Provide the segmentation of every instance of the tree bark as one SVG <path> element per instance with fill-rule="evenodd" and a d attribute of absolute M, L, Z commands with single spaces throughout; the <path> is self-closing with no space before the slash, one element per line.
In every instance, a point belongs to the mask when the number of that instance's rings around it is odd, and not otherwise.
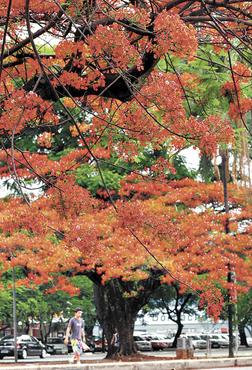
<path fill-rule="evenodd" d="M 124 282 L 119 279 L 115 279 L 111 280 L 104 285 L 98 284 L 94 286 L 94 294 L 98 320 L 104 331 L 106 337 L 108 350 L 107 354 L 107 358 L 124 356 L 128 356 L 136 353 L 137 351 L 133 338 L 134 326 L 137 315 L 139 311 L 148 301 L 152 292 L 160 285 L 160 280 L 151 278 L 146 281 L 139 283 L 145 288 L 139 291 L 133 296 L 126 296 L 126 293 L 130 292 L 134 283 L 130 282 Z M 118 331 L 120 346 L 118 350 L 111 344 L 112 337 L 116 330 Z"/>
<path fill-rule="evenodd" d="M 240 337 L 241 345 L 246 345 L 244 346 L 249 347 L 247 342 L 245 330 L 245 324 L 242 322 L 241 321 L 238 325 L 238 328 Z"/>
<path fill-rule="evenodd" d="M 108 358 L 115 357 L 122 355 L 130 355 L 136 353 L 136 350 L 133 339 L 134 324 L 138 310 L 135 310 L 129 302 L 123 297 L 116 281 L 112 281 L 103 286 L 94 286 L 95 296 L 95 301 L 98 319 L 104 331 L 107 342 L 108 351 L 107 356 Z M 119 351 L 117 351 L 111 343 L 113 335 L 117 329 L 118 330 L 120 345 Z"/>
<path fill-rule="evenodd" d="M 175 348 L 177 347 L 177 341 L 181 334 L 183 330 L 184 325 L 183 325 L 181 321 L 181 317 L 180 316 L 178 321 L 176 321 L 177 325 L 177 331 L 175 335 L 174 340 L 172 344 L 172 347 Z"/>

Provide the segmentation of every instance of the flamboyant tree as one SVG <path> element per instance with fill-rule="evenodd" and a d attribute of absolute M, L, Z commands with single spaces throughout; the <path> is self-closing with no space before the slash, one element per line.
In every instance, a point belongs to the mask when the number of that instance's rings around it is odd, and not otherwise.
<path fill-rule="evenodd" d="M 186 113 L 183 103 L 186 93 L 183 82 L 176 70 L 169 73 L 155 70 L 158 61 L 169 54 L 180 57 L 186 62 L 195 57 L 198 44 L 212 43 L 227 50 L 233 47 L 240 57 L 249 62 L 245 50 L 250 30 L 249 4 L 243 1 L 225 2 L 193 2 L 189 4 L 183 1 L 137 2 L 94 2 L 87 4 L 82 1 L 39 1 L 24 0 L 16 1 L 2 0 L 0 10 L 4 25 L 2 31 L 1 80 L 2 109 L 0 127 L 4 139 L 5 156 L 10 156 L 15 163 L 8 168 L 17 176 L 16 169 L 21 160 L 23 166 L 41 176 L 49 172 L 53 175 L 54 169 L 40 168 L 39 159 L 47 161 L 41 154 L 33 160 L 27 157 L 17 140 L 33 131 L 39 145 L 46 150 L 55 144 L 55 152 L 65 146 L 66 142 L 58 142 L 56 137 L 64 129 L 79 138 L 78 143 L 85 151 L 72 154 L 70 167 L 89 157 L 98 165 L 99 158 L 106 159 L 115 153 L 123 158 L 132 158 L 143 147 L 151 142 L 152 148 L 157 150 L 169 140 L 170 146 L 179 149 L 189 142 L 210 153 L 215 150 L 217 142 L 230 141 L 230 124 L 219 115 L 208 115 L 199 119 Z M 232 103 L 232 110 L 242 114 L 251 108 L 251 99 L 240 100 Z M 238 80 L 242 75 L 251 76 L 244 66 L 243 71 L 232 68 L 235 90 L 239 92 Z M 58 173 L 69 168 L 65 166 L 56 169 Z M 236 38 L 240 39 L 240 46 L 236 46 Z M 7 150 L 12 146 L 12 152 Z"/>
<path fill-rule="evenodd" d="M 152 290 L 160 284 L 161 276 L 166 275 L 166 282 L 172 281 L 167 272 L 176 265 L 179 279 L 199 290 L 208 286 L 204 280 L 205 273 L 215 281 L 222 277 L 226 267 L 212 275 L 217 265 L 209 263 L 204 269 L 204 259 L 197 248 L 209 255 L 216 249 L 225 261 L 233 255 L 231 243 L 233 235 L 225 236 L 220 233 L 222 222 L 214 223 L 216 215 L 206 212 L 202 215 L 181 209 L 180 204 L 189 201 L 188 208 L 209 201 L 202 195 L 197 202 L 197 189 L 183 193 L 178 186 L 167 186 L 166 175 L 175 171 L 170 160 L 177 151 L 188 145 L 194 145 L 209 156 L 215 152 L 218 145 L 234 142 L 233 130 L 228 119 L 217 112 L 198 115 L 186 107 L 188 102 L 184 81 L 176 70 L 157 68 L 160 59 L 177 57 L 187 63 L 195 58 L 198 46 L 210 43 L 228 53 L 233 48 L 244 64 L 242 72 L 229 65 L 233 86 L 233 108 L 241 117 L 251 106 L 251 99 L 242 100 L 236 83 L 239 77 L 249 73 L 244 65 L 251 63 L 248 56 L 251 27 L 250 4 L 244 1 L 218 2 L 214 0 L 200 1 L 141 1 L 131 2 L 117 1 L 9 0 L 0 0 L 1 25 L 0 94 L 1 175 L 14 178 L 20 195 L 34 177 L 43 182 L 44 197 L 30 204 L 23 193 L 23 201 L 16 199 L 1 203 L 1 257 L 3 270 L 16 265 L 23 266 L 31 284 L 58 283 L 49 292 L 61 287 L 73 293 L 72 287 L 64 274 L 87 274 L 100 287 L 97 296 L 109 301 L 109 310 L 104 312 L 104 322 L 113 315 L 122 338 L 122 352 L 126 354 L 133 352 L 132 331 L 136 312 L 146 301 Z M 97 192 L 100 198 L 109 200 L 114 206 L 108 208 L 75 183 L 75 174 L 80 185 L 89 184 L 93 176 L 100 176 L 100 187 Z M 129 177 L 125 178 L 120 194 L 122 201 L 114 204 L 113 193 L 126 168 Z M 238 239 L 240 248 L 247 242 L 246 235 Z M 142 197 L 140 201 L 125 202 L 137 194 Z M 189 85 L 202 83 L 189 76 Z M 150 180 L 141 182 L 134 180 L 139 175 Z M 188 214 L 195 227 L 192 231 L 188 223 Z M 246 259 L 240 258 L 238 262 L 249 264 Z M 111 328 L 107 327 L 107 338 L 111 335 Z M 104 162 L 108 164 L 106 174 L 103 167 Z M 216 200 L 218 191 L 211 196 Z"/>
<path fill-rule="evenodd" d="M 122 343 L 122 354 L 130 354 L 134 349 L 132 334 L 137 313 L 147 302 L 153 290 L 163 283 L 180 282 L 180 292 L 190 291 L 201 296 L 201 302 L 206 305 L 210 315 L 217 318 L 223 303 L 221 289 L 235 289 L 237 293 L 246 291 L 251 285 L 251 231 L 248 227 L 241 233 L 239 226 L 243 219 L 247 219 L 251 211 L 244 192 L 232 189 L 232 203 L 237 212 L 233 213 L 230 225 L 233 234 L 225 234 L 226 215 L 214 212 L 211 207 L 222 202 L 221 188 L 220 184 L 206 185 L 187 180 L 176 181 L 156 190 L 156 197 L 148 197 L 146 182 L 130 183 L 131 191 L 135 190 L 135 199 L 130 202 L 117 201 L 117 212 L 111 207 L 101 208 L 85 190 L 67 181 L 59 182 L 45 195 L 30 206 L 29 216 L 23 213 L 28 211 L 21 200 L 10 200 L 1 203 L 2 226 L 1 243 L 1 259 L 3 271 L 15 266 L 22 266 L 27 275 L 19 284 L 37 285 L 48 282 L 48 294 L 62 289 L 75 293 L 67 277 L 74 274 L 87 275 L 97 284 L 96 295 L 98 302 L 98 315 L 102 321 L 108 340 L 113 330 L 117 326 Z M 226 278 L 229 262 L 233 265 L 236 271 L 238 284 L 234 287 L 227 283 Z M 124 186 L 121 191 L 125 194 L 129 191 L 128 186 Z M 15 213 L 15 218 L 10 217 L 10 210 Z"/>

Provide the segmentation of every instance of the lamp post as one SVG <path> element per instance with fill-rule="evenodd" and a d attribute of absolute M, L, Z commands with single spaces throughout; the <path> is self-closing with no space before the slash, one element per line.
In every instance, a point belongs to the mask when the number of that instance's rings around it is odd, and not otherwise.
<path fill-rule="evenodd" d="M 229 357 L 232 358 L 234 357 L 234 346 L 237 351 L 237 338 L 236 341 L 236 346 L 234 340 L 234 322 L 236 314 L 236 306 L 235 302 L 236 298 L 236 293 L 233 289 L 235 288 L 228 288 L 227 298 L 228 306 L 228 317 L 229 339 Z M 228 191 L 227 187 L 228 179 L 228 173 L 229 169 L 228 164 L 228 153 L 227 149 L 221 150 L 222 166 L 222 180 L 223 186 L 224 206 L 225 212 L 227 216 L 225 224 L 225 234 L 229 234 L 230 230 L 229 225 L 229 214 Z M 235 277 L 235 272 L 232 265 L 228 262 L 227 282 L 234 285 L 236 280 Z"/>
<path fill-rule="evenodd" d="M 15 267 L 13 267 L 12 272 L 12 281 L 13 285 L 12 289 L 13 297 L 13 326 L 14 344 L 14 354 L 15 362 L 19 361 L 18 360 L 17 349 L 17 327 L 16 308 L 16 280 L 15 271 Z"/>
<path fill-rule="evenodd" d="M 234 327 L 233 322 L 235 314 L 235 306 L 233 300 L 232 288 L 228 288 L 228 319 L 229 337 L 229 357 L 233 358 L 234 356 Z M 235 282 L 235 273 L 236 272 L 232 271 L 232 268 L 230 264 L 228 264 L 228 269 L 227 282 L 231 284 Z"/>

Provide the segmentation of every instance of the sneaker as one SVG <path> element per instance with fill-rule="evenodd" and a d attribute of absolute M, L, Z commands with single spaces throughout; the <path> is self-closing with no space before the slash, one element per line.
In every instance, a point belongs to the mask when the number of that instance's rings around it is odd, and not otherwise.
<path fill-rule="evenodd" d="M 77 365 L 81 365 L 81 362 L 79 361 L 75 364 Z"/>
<path fill-rule="evenodd" d="M 68 364 L 73 364 L 74 363 L 74 359 L 73 358 L 69 358 L 68 362 L 70 363 Z"/>

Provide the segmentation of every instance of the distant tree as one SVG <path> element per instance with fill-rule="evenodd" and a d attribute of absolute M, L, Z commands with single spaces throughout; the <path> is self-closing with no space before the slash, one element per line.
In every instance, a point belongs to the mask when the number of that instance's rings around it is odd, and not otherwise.
<path fill-rule="evenodd" d="M 182 322 L 182 318 L 184 314 L 195 314 L 195 305 L 197 305 L 198 297 L 191 292 L 187 292 L 185 291 L 181 292 L 179 287 L 176 281 L 174 284 L 170 285 L 163 284 L 155 291 L 150 300 L 148 304 L 149 309 L 152 310 L 152 309 L 160 311 L 162 313 L 167 315 L 169 320 L 173 321 L 177 326 L 177 328 L 172 347 L 177 348 L 177 340 L 182 333 L 184 326 Z"/>
<path fill-rule="evenodd" d="M 67 292 L 61 291 L 57 291 L 53 293 L 47 294 L 47 290 L 50 289 L 48 285 L 37 286 L 32 289 L 22 286 L 16 288 L 16 303 L 18 328 L 19 332 L 28 334 L 32 332 L 32 328 L 35 323 L 39 322 L 40 326 L 40 336 L 45 343 L 55 327 L 53 320 L 57 318 L 62 330 L 65 330 L 66 322 L 73 314 L 75 307 L 82 307 L 84 313 L 85 325 L 87 334 L 92 334 L 92 330 L 96 319 L 96 313 L 94 305 L 93 292 L 93 286 L 90 280 L 84 276 L 72 278 L 72 283 L 77 289 L 73 298 Z M 8 329 L 13 328 L 13 305 L 12 288 L 10 287 L 12 283 L 4 278 L 6 290 L 0 290 L 1 331 Z M 19 278 L 22 276 L 19 272 Z"/>
<path fill-rule="evenodd" d="M 249 331 L 251 336 L 252 316 L 252 292 L 250 288 L 250 291 L 245 294 L 241 295 L 238 297 L 237 306 L 237 322 L 241 344 L 242 345 L 248 346 L 245 328 Z"/>

